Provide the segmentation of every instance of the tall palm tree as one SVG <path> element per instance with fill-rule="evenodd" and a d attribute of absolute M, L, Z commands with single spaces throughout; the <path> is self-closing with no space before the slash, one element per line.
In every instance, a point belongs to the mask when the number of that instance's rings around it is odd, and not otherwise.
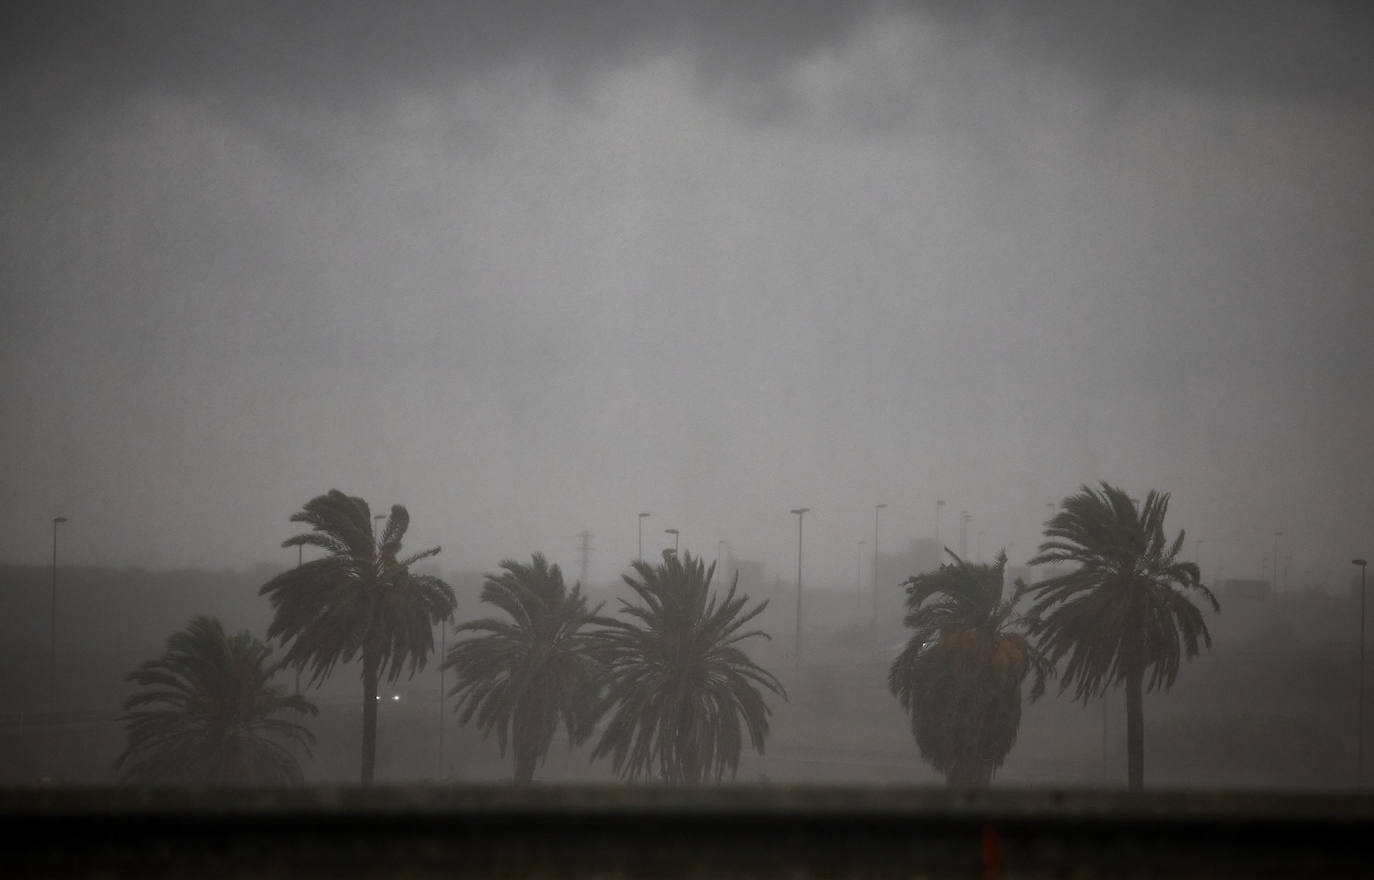
<path fill-rule="evenodd" d="M 409 566 L 441 552 L 439 546 L 398 559 L 409 522 L 407 510 L 394 504 L 379 540 L 374 537 L 372 514 L 365 500 L 334 490 L 308 501 L 290 520 L 307 524 L 313 530 L 287 539 L 282 546 L 314 546 L 327 554 L 272 577 L 259 591 L 269 597 L 275 612 L 267 637 L 290 642 L 284 661 L 298 669 L 309 668 L 311 685 L 328 677 L 336 663 L 361 659 L 363 692 L 362 783 L 371 784 L 375 772 L 377 691 L 381 676 L 394 683 L 403 672 L 412 678 L 434 650 L 433 625 L 451 617 L 456 601 L 452 588 L 438 577 L 413 573 Z"/>
<path fill-rule="evenodd" d="M 1049 665 L 1022 633 L 1023 623 L 1013 612 L 1020 590 L 1008 601 L 1003 601 L 1006 554 L 1000 552 L 994 564 L 970 564 L 947 550 L 955 562 L 904 581 L 907 593 L 905 624 L 911 631 L 908 642 L 889 668 L 888 687 L 910 717 L 912 731 L 922 757 L 945 776 L 949 787 L 986 787 L 1016 742 L 1021 714 L 1021 686 L 1027 675 L 1033 672 L 1032 700 L 1042 694 Z"/>
<path fill-rule="evenodd" d="M 1066 500 L 1045 527 L 1045 540 L 1029 566 L 1068 563 L 1078 568 L 1033 584 L 1034 604 L 1029 612 L 1038 645 L 1054 663 L 1067 656 L 1060 691 L 1073 687 L 1075 698 L 1086 703 L 1118 684 L 1126 685 L 1128 776 L 1131 791 L 1143 787 L 1143 692 L 1171 688 L 1179 671 L 1181 654 L 1190 659 L 1198 654 L 1200 641 L 1210 648 L 1211 638 L 1201 612 L 1184 590 L 1195 591 L 1219 613 L 1219 602 L 1201 582 L 1197 565 L 1178 559 L 1186 538 L 1183 531 L 1169 544 L 1163 527 L 1170 496 L 1151 490 L 1140 507 L 1124 490 L 1103 482 L 1097 491 L 1086 486 Z"/>
<path fill-rule="evenodd" d="M 737 645 L 765 632 L 741 628 L 765 609 L 766 601 L 746 610 L 748 596 L 736 596 L 737 574 L 723 601 L 710 589 L 715 566 L 705 567 L 701 558 L 666 551 L 661 565 L 637 560 L 624 580 L 641 602 L 622 601 L 621 612 L 634 620 L 601 619 L 604 629 L 597 633 L 598 655 L 606 670 L 606 687 L 600 713 L 608 719 L 591 758 L 610 755 L 616 772 L 630 781 L 655 774 L 667 781 L 697 783 L 737 773 L 744 726 L 755 751 L 763 753 L 771 712 L 764 699 L 764 690 L 786 698 L 783 687 L 774 676 L 753 662 Z"/>
<path fill-rule="evenodd" d="M 457 681 L 450 693 L 459 699 L 454 709 L 463 725 L 475 719 L 485 739 L 494 730 L 504 758 L 508 738 L 513 746 L 516 784 L 532 782 L 536 766 L 544 761 L 561 719 L 571 741 L 579 742 L 590 729 L 598 684 L 597 667 L 590 651 L 591 637 L 584 629 L 601 608 L 589 610 L 579 583 L 568 592 L 558 565 L 549 566 L 543 555 L 535 553 L 529 566 L 509 559 L 501 562 L 502 574 L 487 574 L 480 599 L 502 610 L 510 620 L 488 617 L 461 625 L 458 632 L 481 633 L 451 646 L 442 666 L 456 670 Z"/>
<path fill-rule="evenodd" d="M 125 677 L 142 688 L 123 702 L 129 744 L 116 760 L 116 769 L 125 781 L 160 784 L 300 784 L 303 772 L 290 747 L 300 747 L 308 756 L 315 737 L 303 725 L 276 717 L 286 711 L 313 716 L 316 707 L 303 697 L 286 695 L 270 682 L 280 665 L 268 663 L 273 649 L 244 631 L 229 637 L 218 619 L 198 615 L 182 630 L 170 635 L 163 657 L 145 662 Z"/>

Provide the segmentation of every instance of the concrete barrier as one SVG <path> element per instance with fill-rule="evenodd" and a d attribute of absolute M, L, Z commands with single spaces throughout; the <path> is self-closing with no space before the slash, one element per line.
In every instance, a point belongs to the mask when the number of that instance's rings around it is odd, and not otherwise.
<path fill-rule="evenodd" d="M 0 818 L 10 837 L 4 860 L 10 876 L 116 875 L 311 876 L 404 875 L 638 877 L 840 876 L 1113 877 L 1370 876 L 1368 850 L 1374 825 L 1374 798 L 1354 795 L 1058 792 L 1001 790 L 970 794 L 939 790 L 722 786 L 696 789 L 653 786 L 323 788 L 291 791 L 90 789 L 78 790 L 0 790 Z"/>

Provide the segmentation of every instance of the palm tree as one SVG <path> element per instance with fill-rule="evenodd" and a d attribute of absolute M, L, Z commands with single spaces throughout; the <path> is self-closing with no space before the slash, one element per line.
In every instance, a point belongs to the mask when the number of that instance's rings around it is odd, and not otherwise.
<path fill-rule="evenodd" d="M 994 564 L 970 564 L 946 549 L 956 562 L 910 578 L 902 584 L 907 590 L 905 625 L 912 630 L 906 646 L 890 666 L 887 686 L 910 717 L 912 731 L 922 757 L 946 777 L 949 787 L 986 787 L 1016 742 L 1021 714 L 1021 684 L 1033 670 L 1032 700 L 1041 695 L 1050 664 L 1030 645 L 1013 610 L 1021 590 L 1009 601 L 1003 601 L 1006 554 L 1000 552 Z"/>
<path fill-rule="evenodd" d="M 581 630 L 601 608 L 589 610 L 579 583 L 569 593 L 557 564 L 550 567 L 542 554 L 534 554 L 530 566 L 511 560 L 501 561 L 502 574 L 487 574 L 480 599 L 501 609 L 510 619 L 485 618 L 460 625 L 457 631 L 483 634 L 457 642 L 449 650 L 442 666 L 456 670 L 457 681 L 450 693 L 459 699 L 454 709 L 463 725 L 475 719 L 485 739 L 494 729 L 503 758 L 508 738 L 513 744 L 516 784 L 532 782 L 536 766 L 544 761 L 561 719 L 572 743 L 579 742 L 590 728 L 598 683 L 596 665 L 590 653 L 590 634 Z"/>
<path fill-rule="evenodd" d="M 1183 590 L 1195 590 L 1219 613 L 1219 602 L 1200 581 L 1197 565 L 1178 559 L 1186 537 L 1182 530 L 1171 544 L 1166 541 L 1164 523 L 1170 495 L 1150 491 L 1141 507 L 1122 489 L 1103 482 L 1099 491 L 1083 486 L 1080 492 L 1064 500 L 1060 511 L 1047 523 L 1039 554 L 1027 564 L 1032 566 L 1065 562 L 1079 566 L 1074 570 L 1036 583 L 1031 589 L 1035 602 L 1029 613 L 1039 646 L 1054 664 L 1067 655 L 1060 692 L 1074 686 L 1074 697 L 1084 703 L 1122 682 L 1126 688 L 1129 787 L 1134 791 L 1143 788 L 1143 692 L 1171 688 L 1179 671 L 1181 651 L 1189 660 L 1199 652 L 1199 639 L 1209 648 L 1212 639 L 1199 609 Z"/>
<path fill-rule="evenodd" d="M 601 618 L 604 629 L 596 634 L 598 656 L 606 670 L 606 688 L 599 713 L 609 717 L 591 758 L 611 755 L 615 772 L 631 781 L 656 774 L 666 781 L 697 783 L 737 772 L 744 726 L 755 751 L 763 754 L 771 711 L 764 700 L 763 689 L 787 698 L 778 679 L 753 662 L 737 645 L 753 636 L 769 637 L 760 630 L 741 631 L 742 627 L 764 610 L 766 601 L 746 610 L 748 596 L 736 596 L 737 574 L 722 602 L 710 588 L 715 566 L 706 569 L 701 558 L 665 551 L 661 565 L 636 560 L 625 582 L 639 596 L 640 604 L 622 600 L 621 612 L 634 622 Z"/>
<path fill-rule="evenodd" d="M 314 715 L 317 709 L 303 697 L 286 695 L 270 682 L 281 665 L 268 662 L 273 649 L 244 631 L 230 637 L 216 618 L 197 616 L 182 630 L 170 635 L 163 657 L 142 664 L 125 678 L 144 688 L 123 701 L 129 744 L 116 760 L 116 769 L 125 781 L 158 784 L 300 784 L 302 769 L 289 746 L 301 747 L 308 756 L 315 737 L 304 726 L 276 717 L 285 711 Z"/>
<path fill-rule="evenodd" d="M 392 507 L 379 541 L 374 536 L 371 512 L 365 500 L 334 490 L 309 501 L 290 521 L 308 524 L 313 530 L 285 540 L 282 547 L 309 545 L 325 550 L 326 555 L 278 574 L 259 590 L 269 597 L 275 612 L 267 637 L 291 641 L 284 661 L 298 669 L 309 668 L 312 686 L 327 677 L 337 663 L 361 658 L 363 693 L 362 783 L 373 781 L 376 749 L 377 691 L 381 676 L 394 683 L 403 672 L 412 678 L 434 650 L 433 625 L 451 617 L 456 601 L 452 588 L 438 577 L 412 573 L 410 565 L 441 552 L 439 546 L 398 559 L 409 521 L 408 511 L 398 504 Z"/>

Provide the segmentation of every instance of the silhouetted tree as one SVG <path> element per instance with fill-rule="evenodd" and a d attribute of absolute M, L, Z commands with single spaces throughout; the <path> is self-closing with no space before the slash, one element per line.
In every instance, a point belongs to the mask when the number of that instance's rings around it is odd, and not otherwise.
<path fill-rule="evenodd" d="M 270 681 L 280 665 L 269 664 L 271 648 L 245 631 L 229 637 L 216 618 L 197 616 L 185 628 L 169 636 L 163 657 L 145 662 L 125 677 L 142 688 L 123 702 L 129 744 L 116 760 L 116 769 L 124 781 L 153 784 L 300 784 L 303 771 L 289 746 L 299 746 L 308 756 L 315 737 L 302 725 L 276 717 L 285 712 L 314 715 L 315 706 L 302 697 L 282 694 Z"/>
<path fill-rule="evenodd" d="M 667 781 L 698 783 L 736 773 L 743 743 L 742 728 L 747 729 L 752 748 L 763 753 L 771 712 L 764 700 L 764 690 L 786 697 L 778 679 L 753 662 L 737 645 L 753 636 L 769 637 L 760 630 L 742 631 L 742 627 L 764 610 L 766 601 L 746 610 L 748 596 L 736 596 L 737 576 L 722 602 L 710 588 L 715 566 L 708 569 L 700 558 L 666 551 L 661 565 L 638 561 L 624 578 L 641 602 L 622 601 L 621 613 L 634 620 L 601 619 L 604 629 L 597 631 L 598 654 L 607 674 L 601 714 L 606 716 L 605 727 L 591 757 L 611 756 L 615 772 L 630 780 L 654 776 Z"/>
<path fill-rule="evenodd" d="M 410 520 L 405 507 L 393 505 L 378 543 L 374 537 L 372 516 L 366 500 L 334 490 L 309 501 L 290 521 L 308 524 L 313 530 L 283 541 L 283 547 L 303 545 L 321 548 L 327 555 L 276 575 L 259 592 L 269 597 L 275 612 L 267 637 L 291 641 L 284 661 L 298 669 L 309 668 L 311 685 L 327 678 L 336 663 L 361 658 L 363 691 L 362 783 L 371 784 L 374 775 L 376 744 L 377 690 L 381 676 L 394 683 L 404 671 L 410 678 L 423 667 L 434 648 L 433 625 L 450 618 L 456 602 L 453 591 L 441 578 L 410 572 L 411 564 L 440 552 L 439 546 L 398 559 Z"/>
<path fill-rule="evenodd" d="M 1018 591 L 1011 601 L 1003 602 L 1006 555 L 1001 552 L 993 565 L 968 563 L 946 550 L 956 562 L 906 580 L 905 625 L 912 631 L 905 647 L 889 668 L 888 686 L 910 718 L 912 731 L 922 757 L 943 775 L 951 787 L 986 787 L 1015 744 L 1021 717 L 1021 684 L 1034 671 L 1032 699 L 1042 694 L 1049 665 L 1027 640 L 1013 611 Z"/>
<path fill-rule="evenodd" d="M 1172 686 L 1179 670 L 1181 654 L 1192 659 L 1199 651 L 1199 638 L 1210 648 L 1210 634 L 1198 608 L 1182 590 L 1195 590 L 1218 612 L 1220 603 L 1200 581 L 1197 565 L 1177 559 L 1186 537 L 1182 530 L 1170 545 L 1163 529 L 1170 495 L 1150 491 L 1140 507 L 1121 489 L 1103 482 L 1099 491 L 1086 487 L 1062 502 L 1061 510 L 1047 523 L 1044 540 L 1030 566 L 1069 563 L 1078 568 L 1032 585 L 1035 603 L 1028 613 L 1039 646 L 1054 663 L 1067 656 L 1060 691 L 1073 687 L 1076 699 L 1085 702 L 1122 682 L 1126 686 L 1128 778 L 1131 791 L 1143 787 L 1143 692 Z"/>
<path fill-rule="evenodd" d="M 597 667 L 590 650 L 591 635 L 583 629 L 600 609 L 588 610 L 580 583 L 568 592 L 558 565 L 549 566 L 542 554 L 534 554 L 528 566 L 512 560 L 501 561 L 502 574 L 487 574 L 480 599 L 501 609 L 510 619 L 484 618 L 461 625 L 458 632 L 481 633 L 450 646 L 443 667 L 455 669 L 457 681 L 450 693 L 459 699 L 454 709 L 463 725 L 474 719 L 485 738 L 494 730 L 503 758 L 508 740 L 512 741 L 516 783 L 530 783 L 537 765 L 544 761 L 561 719 L 571 741 L 580 742 L 591 728 L 598 684 Z"/>

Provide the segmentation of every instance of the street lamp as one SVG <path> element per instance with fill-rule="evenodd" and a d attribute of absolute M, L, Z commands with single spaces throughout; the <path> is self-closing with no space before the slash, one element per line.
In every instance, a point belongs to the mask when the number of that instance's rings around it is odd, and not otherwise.
<path fill-rule="evenodd" d="M 301 667 L 297 666 L 295 672 L 295 682 L 294 693 L 298 696 L 301 692 L 300 685 L 301 671 Z M 298 552 L 298 558 L 297 569 L 303 564 L 303 544 L 297 544 Z M 284 639 L 281 644 L 285 646 Z"/>
<path fill-rule="evenodd" d="M 1358 558 L 1351 561 L 1360 568 L 1360 593 L 1361 603 L 1360 626 L 1359 683 L 1357 746 L 1357 785 L 1363 785 L 1364 746 L 1364 715 L 1365 693 L 1364 685 L 1365 665 L 1365 575 L 1367 560 L 1363 558 Z"/>
<path fill-rule="evenodd" d="M 48 708 L 49 724 L 53 720 L 55 709 L 55 663 L 56 617 L 57 549 L 57 537 L 58 525 L 68 521 L 66 517 L 58 516 L 53 518 L 52 555 L 50 629 L 50 648 L 48 694 Z"/>
<path fill-rule="evenodd" d="M 943 548 L 940 542 L 941 509 L 945 506 L 946 502 L 942 499 L 937 499 L 936 504 L 936 519 L 935 538 L 937 546 L 937 567 L 943 556 Z"/>
<path fill-rule="evenodd" d="M 863 549 L 867 542 L 864 540 L 859 540 L 856 557 L 856 598 L 860 608 L 862 604 L 862 582 L 861 573 Z"/>
<path fill-rule="evenodd" d="M 960 557 L 967 559 L 967 524 L 972 521 L 972 517 L 967 510 L 961 510 L 960 515 Z"/>
<path fill-rule="evenodd" d="M 437 780 L 443 781 L 444 736 L 445 684 L 446 635 L 449 619 L 440 620 L 441 638 L 439 677 L 438 746 L 437 758 L 438 770 Z"/>
<path fill-rule="evenodd" d="M 1271 592 L 1277 594 L 1278 580 L 1278 548 L 1279 538 L 1285 534 L 1281 531 L 1274 532 L 1273 547 L 1273 562 L 1270 573 L 1271 577 Z"/>
<path fill-rule="evenodd" d="M 642 561 L 642 527 L 644 519 L 652 515 L 648 512 L 640 512 L 638 515 L 637 526 L 638 524 L 638 545 L 637 560 Z"/>
<path fill-rule="evenodd" d="M 870 629 L 872 638 L 876 645 L 877 633 L 878 593 L 878 562 L 879 540 L 879 512 L 888 506 L 884 503 L 875 504 L 875 523 L 873 551 L 874 557 L 872 569 L 872 612 Z M 937 544 L 938 542 L 938 512 L 939 506 L 943 505 L 943 501 L 938 501 L 937 506 Z"/>
<path fill-rule="evenodd" d="M 794 665 L 796 669 L 800 668 L 802 609 L 802 526 L 804 514 L 811 509 L 806 507 L 789 510 L 791 514 L 798 515 L 798 553 L 797 576 L 796 626 L 794 646 Z"/>
<path fill-rule="evenodd" d="M 664 529 L 666 534 L 670 534 L 674 536 L 674 555 L 679 551 L 679 530 L 675 528 Z"/>

